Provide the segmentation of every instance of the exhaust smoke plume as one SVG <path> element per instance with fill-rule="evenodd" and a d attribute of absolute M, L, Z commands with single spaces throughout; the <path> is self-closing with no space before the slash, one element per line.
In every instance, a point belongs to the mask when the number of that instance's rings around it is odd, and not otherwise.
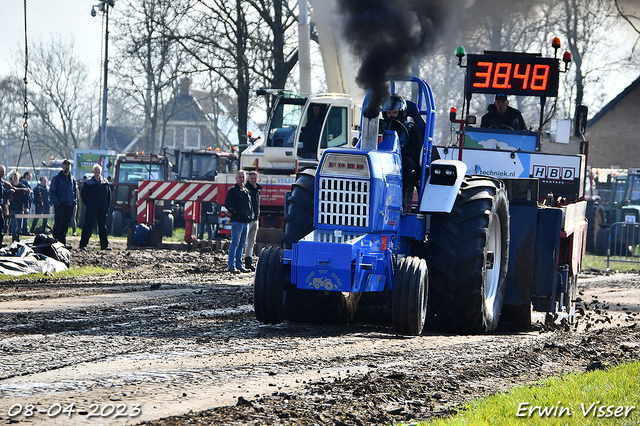
<path fill-rule="evenodd" d="M 354 52 L 362 61 L 356 80 L 359 86 L 365 90 L 371 89 L 374 95 L 370 100 L 371 107 L 380 107 L 388 91 L 384 79 L 387 74 L 407 74 L 417 59 L 425 55 L 435 44 L 436 39 L 455 10 L 469 7 L 469 0 L 338 0 L 338 9 L 344 19 L 343 34 Z"/>

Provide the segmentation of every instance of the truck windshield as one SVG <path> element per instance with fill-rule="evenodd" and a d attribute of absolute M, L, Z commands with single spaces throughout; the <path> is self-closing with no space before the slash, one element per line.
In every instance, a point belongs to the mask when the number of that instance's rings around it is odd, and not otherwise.
<path fill-rule="evenodd" d="M 298 104 L 279 103 L 274 112 L 271 119 L 268 137 L 266 145 L 269 146 L 293 146 L 295 131 L 302 115 L 302 110 L 304 105 Z"/>
<path fill-rule="evenodd" d="M 628 175 L 628 187 L 627 200 L 629 200 L 634 204 L 640 204 L 640 175 Z"/>
<path fill-rule="evenodd" d="M 165 180 L 165 170 L 163 164 L 150 164 L 130 163 L 124 162 L 120 164 L 118 176 L 118 183 L 125 184 L 136 184 L 140 180 Z"/>
<path fill-rule="evenodd" d="M 181 158 L 180 179 L 209 179 L 211 180 L 215 179 L 219 163 L 218 156 L 206 154 L 207 155 L 199 155 L 195 154 L 191 157 L 186 155 Z"/>

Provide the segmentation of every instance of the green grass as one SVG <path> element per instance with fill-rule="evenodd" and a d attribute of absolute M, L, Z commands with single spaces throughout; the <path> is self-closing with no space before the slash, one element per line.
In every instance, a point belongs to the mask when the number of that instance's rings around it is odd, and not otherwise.
<path fill-rule="evenodd" d="M 582 261 L 582 269 L 590 269 L 607 270 L 607 256 L 598 256 L 590 254 L 585 254 Z M 639 263 L 620 262 L 611 261 L 609 265 L 609 270 L 616 271 L 625 272 L 632 271 L 636 271 L 640 270 L 640 261 L 640 257 L 637 259 Z"/>
<path fill-rule="evenodd" d="M 61 278 L 67 278 L 85 276 L 89 276 L 104 275 L 118 272 L 117 270 L 101 268 L 100 267 L 90 266 L 77 267 L 71 266 L 68 270 L 59 272 L 54 272 L 50 274 L 40 273 L 25 274 L 16 276 L 10 275 L 4 275 L 0 274 L 0 282 L 3 282 L 15 280 L 25 280 L 33 281 L 42 279 Z"/>
<path fill-rule="evenodd" d="M 475 426 L 488 425 L 542 425 L 546 426 L 563 425 L 640 425 L 640 362 L 634 362 L 617 366 L 606 371 L 596 371 L 588 373 L 572 373 L 565 376 L 545 380 L 537 384 L 517 387 L 506 393 L 495 395 L 472 402 L 456 415 L 451 417 L 417 424 L 427 426 L 471 425 Z M 626 407 L 636 407 L 627 411 Z"/>

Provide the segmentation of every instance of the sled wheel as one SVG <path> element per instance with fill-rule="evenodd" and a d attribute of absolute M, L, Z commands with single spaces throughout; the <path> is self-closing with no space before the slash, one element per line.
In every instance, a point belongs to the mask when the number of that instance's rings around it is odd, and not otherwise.
<path fill-rule="evenodd" d="M 509 250 L 509 219 L 508 202 L 505 189 L 499 181 L 479 176 L 466 176 L 461 186 L 451 213 L 438 213 L 431 216 L 431 232 L 428 238 L 429 293 L 427 319 L 429 325 L 438 330 L 457 333 L 490 333 L 497 327 L 505 292 Z"/>
<path fill-rule="evenodd" d="M 173 214 L 169 213 L 168 214 L 164 214 L 162 218 L 162 225 L 163 235 L 166 237 L 170 237 L 173 235 L 174 223 L 174 218 Z"/>
<path fill-rule="evenodd" d="M 278 247 L 267 247 L 262 250 L 258 260 L 254 281 L 254 308 L 257 320 L 267 324 L 277 324 L 284 322 L 284 301 L 286 297 L 285 270 L 282 263 L 282 249 Z"/>
<path fill-rule="evenodd" d="M 425 260 L 415 257 L 406 257 L 400 260 L 394 280 L 392 311 L 394 329 L 400 334 L 407 335 L 419 335 L 422 331 L 426 317 L 428 292 L 428 280 L 427 265 Z"/>

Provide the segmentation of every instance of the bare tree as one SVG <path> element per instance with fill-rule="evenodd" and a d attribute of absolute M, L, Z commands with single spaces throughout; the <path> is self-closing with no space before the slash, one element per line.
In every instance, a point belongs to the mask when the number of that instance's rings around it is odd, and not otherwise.
<path fill-rule="evenodd" d="M 93 128 L 97 107 L 92 96 L 92 90 L 96 89 L 96 85 L 91 85 L 87 67 L 74 52 L 73 43 L 66 43 L 59 37 L 52 37 L 49 42 L 39 41 L 31 47 L 28 71 L 28 85 L 31 91 L 29 99 L 33 119 L 30 125 L 30 139 L 32 146 L 61 157 L 70 157 L 75 149 L 88 147 Z"/>
<path fill-rule="evenodd" d="M 0 113 L 0 156 L 5 164 L 16 165 L 24 133 L 23 129 L 24 121 L 23 115 L 24 111 L 24 85 L 20 78 L 16 76 L 9 76 L 0 80 Z"/>
<path fill-rule="evenodd" d="M 166 0 L 125 0 L 119 9 L 123 11 L 116 16 L 122 16 L 116 23 L 118 30 L 115 43 L 119 48 L 118 65 L 115 72 L 118 78 L 118 90 L 122 92 L 122 106 L 127 105 L 126 98 L 132 100 L 139 110 L 143 111 L 145 122 L 145 150 L 151 152 L 162 145 L 158 139 L 172 109 L 167 104 L 175 90 L 179 76 L 183 74 L 188 62 L 185 53 L 175 39 L 166 36 L 168 31 L 176 32 L 182 24 L 189 9 L 189 0 L 170 1 Z"/>

